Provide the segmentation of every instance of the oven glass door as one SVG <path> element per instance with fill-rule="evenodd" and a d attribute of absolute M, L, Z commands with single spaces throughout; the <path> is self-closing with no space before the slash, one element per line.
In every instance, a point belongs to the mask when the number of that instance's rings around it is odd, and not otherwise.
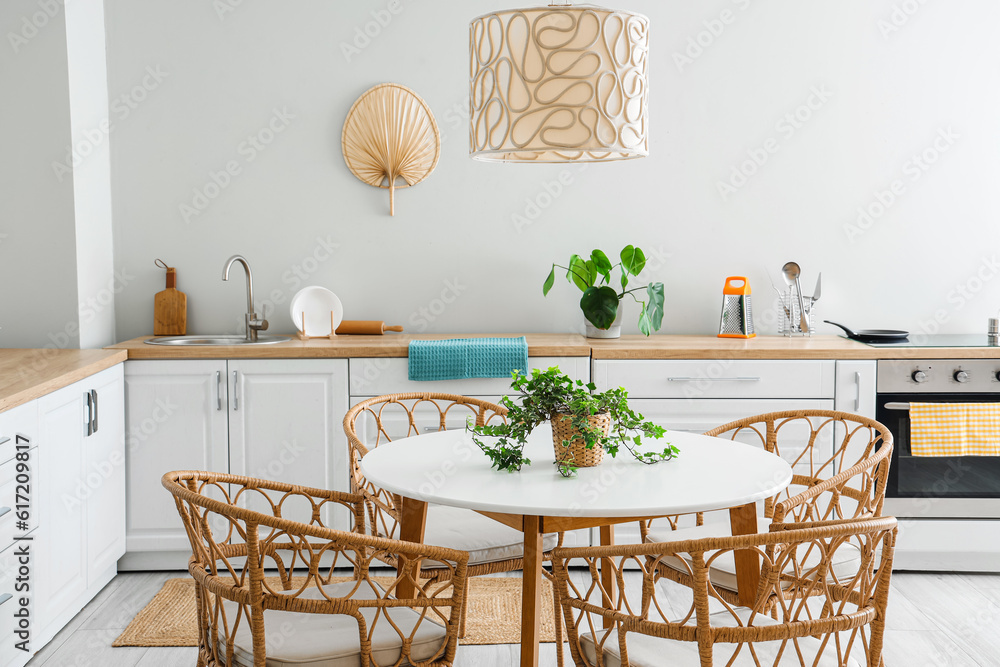
<path fill-rule="evenodd" d="M 887 497 L 900 498 L 930 497 L 935 498 L 1000 498 L 1000 457 L 971 456 L 953 457 L 915 457 L 910 454 L 910 425 L 909 412 L 900 405 L 911 402 L 942 403 L 977 402 L 997 402 L 998 394 L 990 394 L 881 394 L 877 396 L 876 419 L 887 427 L 893 435 L 894 447 L 886 492 Z"/>

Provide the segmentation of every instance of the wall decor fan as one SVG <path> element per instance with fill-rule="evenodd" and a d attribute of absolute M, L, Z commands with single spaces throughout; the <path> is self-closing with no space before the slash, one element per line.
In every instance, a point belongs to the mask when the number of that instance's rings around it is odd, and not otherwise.
<path fill-rule="evenodd" d="M 360 180 L 372 186 L 389 190 L 390 215 L 394 215 L 394 195 L 396 189 L 413 186 L 422 181 L 434 170 L 440 155 L 440 133 L 430 108 L 415 92 L 400 84 L 384 83 L 373 87 L 358 98 L 347 115 L 342 134 L 342 146 L 345 162 L 352 173 Z"/>

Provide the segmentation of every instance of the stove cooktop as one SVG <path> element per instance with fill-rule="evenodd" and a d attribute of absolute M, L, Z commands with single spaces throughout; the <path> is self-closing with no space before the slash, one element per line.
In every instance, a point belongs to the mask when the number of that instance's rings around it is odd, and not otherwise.
<path fill-rule="evenodd" d="M 868 343 L 870 347 L 885 348 L 963 348 L 986 347 L 1000 347 L 996 342 L 991 343 L 989 337 L 985 334 L 933 334 L 911 333 L 908 339 L 904 341 L 881 343 Z"/>

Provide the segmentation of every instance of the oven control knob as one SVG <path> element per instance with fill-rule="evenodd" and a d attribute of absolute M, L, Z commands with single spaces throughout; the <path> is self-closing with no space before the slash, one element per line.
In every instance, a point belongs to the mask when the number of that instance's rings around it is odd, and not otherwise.
<path fill-rule="evenodd" d="M 912 373 L 911 377 L 914 382 L 918 383 L 922 383 L 928 380 L 927 374 L 923 371 L 917 370 Z"/>
<path fill-rule="evenodd" d="M 969 381 L 969 375 L 966 371 L 958 370 L 953 375 L 955 381 L 961 383 L 965 383 Z"/>

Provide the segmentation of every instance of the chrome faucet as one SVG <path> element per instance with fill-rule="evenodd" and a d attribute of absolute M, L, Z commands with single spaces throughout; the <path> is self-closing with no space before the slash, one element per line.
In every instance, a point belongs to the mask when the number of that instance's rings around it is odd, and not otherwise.
<path fill-rule="evenodd" d="M 247 312 L 245 316 L 246 324 L 246 337 L 248 341 L 256 341 L 258 337 L 258 331 L 263 330 L 267 330 L 268 326 L 267 320 L 262 318 L 258 320 L 254 309 L 252 275 L 251 270 L 248 263 L 244 257 L 240 255 L 234 255 L 228 259 L 224 268 L 222 278 L 224 281 L 228 281 L 230 269 L 234 262 L 239 262 L 245 270 L 247 279 Z"/>

